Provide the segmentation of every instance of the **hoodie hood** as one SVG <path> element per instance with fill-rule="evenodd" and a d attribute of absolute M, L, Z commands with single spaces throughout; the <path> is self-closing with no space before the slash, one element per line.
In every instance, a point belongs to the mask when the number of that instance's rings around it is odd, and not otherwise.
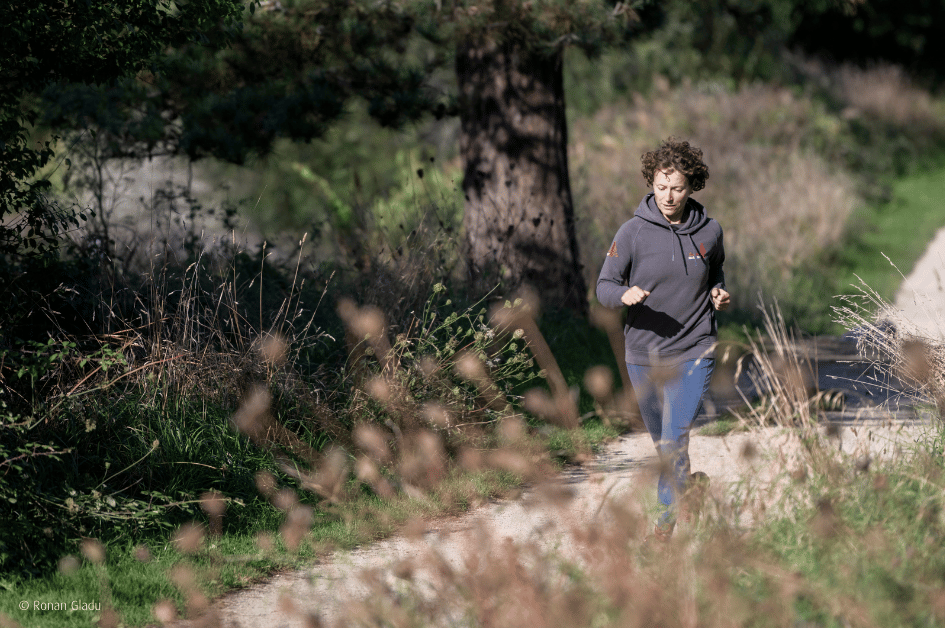
<path fill-rule="evenodd" d="M 678 249 L 685 274 L 688 274 L 689 270 L 682 241 L 684 235 L 691 241 L 694 248 L 698 249 L 692 239 L 692 235 L 708 224 L 710 220 L 707 216 L 703 205 L 691 198 L 687 200 L 685 221 L 679 224 L 670 224 L 660 211 L 655 200 L 655 196 L 652 192 L 644 196 L 634 215 L 656 226 L 666 229 L 669 238 L 667 246 L 671 248 L 671 262 L 676 262 Z"/>
<path fill-rule="evenodd" d="M 691 235 L 706 225 L 709 221 L 703 205 L 690 197 L 687 201 L 687 213 L 686 220 L 678 225 L 671 225 L 659 210 L 655 200 L 655 194 L 650 191 L 641 201 L 634 215 L 660 227 L 675 231 L 679 235 Z"/>

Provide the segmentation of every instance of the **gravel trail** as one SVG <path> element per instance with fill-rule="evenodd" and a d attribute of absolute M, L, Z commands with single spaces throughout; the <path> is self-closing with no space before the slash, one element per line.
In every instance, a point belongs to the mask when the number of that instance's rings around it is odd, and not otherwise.
<path fill-rule="evenodd" d="M 542 499 L 554 486 L 546 486 L 524 493 L 520 499 L 491 503 L 457 518 L 434 522 L 418 533 L 391 538 L 351 552 L 336 554 L 304 570 L 277 576 L 266 583 L 225 597 L 216 604 L 225 625 L 265 628 L 305 628 L 307 617 L 316 616 L 327 626 L 345 625 L 343 617 L 380 587 L 396 590 L 400 573 L 409 568 L 414 582 L 426 580 L 431 591 L 436 591 L 436 567 L 442 560 L 460 572 L 470 557 L 508 541 L 518 546 L 534 545 L 544 551 L 553 551 L 565 558 L 579 558 L 572 548 L 582 531 L 591 527 L 608 512 L 603 506 L 606 500 L 624 500 L 630 504 L 652 485 L 653 445 L 647 435 L 637 434 L 622 438 L 611 444 L 589 464 L 566 471 L 554 483 L 558 500 Z M 709 474 L 716 497 L 724 500 L 727 492 L 738 490 L 739 483 L 750 477 L 756 486 L 774 479 L 798 455 L 799 441 L 775 427 L 746 433 L 737 433 L 722 437 L 693 435 L 690 447 L 693 469 Z M 870 451 L 875 456 L 891 456 L 912 441 L 919 426 L 871 421 L 841 428 L 836 445 L 849 453 Z M 749 442 L 755 453 L 749 457 L 743 455 Z"/>

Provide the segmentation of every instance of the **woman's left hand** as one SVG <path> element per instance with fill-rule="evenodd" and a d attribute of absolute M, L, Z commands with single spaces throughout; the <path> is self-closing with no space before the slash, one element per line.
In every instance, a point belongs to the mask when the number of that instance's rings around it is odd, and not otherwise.
<path fill-rule="evenodd" d="M 728 308 L 730 304 L 730 295 L 726 290 L 716 287 L 711 290 L 710 294 L 713 305 L 716 310 L 722 311 Z"/>

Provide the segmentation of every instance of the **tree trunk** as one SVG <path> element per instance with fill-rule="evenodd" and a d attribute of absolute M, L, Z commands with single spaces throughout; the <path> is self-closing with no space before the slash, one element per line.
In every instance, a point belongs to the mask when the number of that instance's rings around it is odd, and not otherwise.
<path fill-rule="evenodd" d="M 497 43 L 478 41 L 459 46 L 456 63 L 459 86 L 461 131 L 460 147 L 464 170 L 466 256 L 471 279 L 480 285 L 501 283 L 510 290 L 527 283 L 538 290 L 543 303 L 567 307 L 585 315 L 587 311 L 587 292 L 579 262 L 567 158 L 567 134 L 563 88 L 562 55 L 527 52 L 513 41 Z"/>

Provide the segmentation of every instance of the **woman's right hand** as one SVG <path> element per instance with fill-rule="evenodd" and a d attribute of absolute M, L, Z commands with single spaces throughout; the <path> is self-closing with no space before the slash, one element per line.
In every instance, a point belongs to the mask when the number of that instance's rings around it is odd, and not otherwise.
<path fill-rule="evenodd" d="M 633 286 L 626 291 L 621 297 L 621 301 L 624 305 L 631 306 L 642 303 L 651 292 L 642 289 L 638 286 Z"/>

